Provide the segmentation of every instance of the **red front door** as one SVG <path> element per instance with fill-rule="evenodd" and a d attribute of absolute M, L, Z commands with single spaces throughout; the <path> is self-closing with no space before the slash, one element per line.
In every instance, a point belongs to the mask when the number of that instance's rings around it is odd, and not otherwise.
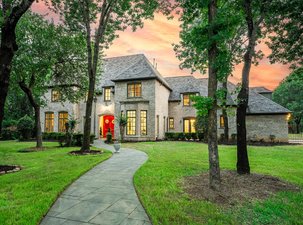
<path fill-rule="evenodd" d="M 106 134 L 109 132 L 109 128 L 111 133 L 113 138 L 114 138 L 114 116 L 110 115 L 107 115 L 103 116 L 103 137 L 106 138 Z"/>

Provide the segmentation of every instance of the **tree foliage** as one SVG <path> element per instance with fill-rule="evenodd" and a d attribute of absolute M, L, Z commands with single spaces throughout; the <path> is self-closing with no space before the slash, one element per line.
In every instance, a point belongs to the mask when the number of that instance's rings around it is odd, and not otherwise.
<path fill-rule="evenodd" d="M 287 77 L 283 80 L 275 90 L 273 93 L 273 100 L 290 110 L 292 111 L 292 115 L 291 119 L 296 125 L 297 126 L 296 131 L 298 133 L 300 132 L 299 128 L 302 121 L 303 115 L 303 69 L 302 67 L 295 70 Z"/>

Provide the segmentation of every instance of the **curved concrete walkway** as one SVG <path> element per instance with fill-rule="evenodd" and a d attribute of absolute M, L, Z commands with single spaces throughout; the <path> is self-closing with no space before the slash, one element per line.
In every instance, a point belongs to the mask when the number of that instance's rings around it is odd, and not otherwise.
<path fill-rule="evenodd" d="M 101 163 L 82 176 L 67 188 L 57 200 L 40 224 L 47 225 L 65 225 L 69 224 L 78 225 L 87 225 L 91 224 L 108 225 L 151 225 L 149 219 L 136 194 L 133 184 L 133 176 L 135 172 L 148 158 L 145 153 L 131 149 L 122 149 L 120 153 L 114 155 L 108 160 Z M 113 147 L 105 144 L 100 141 L 95 141 L 94 146 L 114 151 Z"/>

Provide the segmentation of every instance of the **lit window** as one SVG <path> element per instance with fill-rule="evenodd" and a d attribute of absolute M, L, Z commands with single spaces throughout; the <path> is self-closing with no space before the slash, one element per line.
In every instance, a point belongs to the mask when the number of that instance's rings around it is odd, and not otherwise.
<path fill-rule="evenodd" d="M 60 93 L 58 90 L 52 90 L 51 95 L 51 100 L 52 102 L 56 102 L 60 101 L 60 96 L 61 98 Z"/>
<path fill-rule="evenodd" d="M 133 111 L 127 111 L 127 135 L 136 135 L 136 111 L 132 110 Z"/>
<path fill-rule="evenodd" d="M 141 135 L 147 135 L 147 111 L 141 111 L 140 120 Z"/>
<path fill-rule="evenodd" d="M 141 97 L 142 95 L 142 88 L 141 83 L 135 83 L 131 84 L 128 84 L 127 89 L 127 95 L 129 98 L 136 97 Z"/>
<path fill-rule="evenodd" d="M 104 91 L 104 101 L 111 101 L 111 88 L 105 88 Z"/>
<path fill-rule="evenodd" d="M 190 118 L 192 119 L 184 119 L 184 133 L 195 133 L 196 131 L 195 127 L 196 125 L 196 119 L 194 118 Z"/>
<path fill-rule="evenodd" d="M 53 132 L 54 130 L 54 113 L 52 112 L 46 112 L 45 115 L 45 132 Z"/>
<path fill-rule="evenodd" d="M 220 117 L 220 128 L 224 128 L 224 118 L 222 114 Z"/>
<path fill-rule="evenodd" d="M 193 96 L 195 96 L 198 94 L 192 93 L 190 94 L 183 94 L 183 104 L 184 106 L 188 106 L 192 105 L 193 101 L 192 103 L 191 97 Z"/>
<path fill-rule="evenodd" d="M 66 128 L 65 125 L 68 121 L 68 113 L 66 112 L 59 112 L 58 120 L 59 126 L 58 131 L 61 132 L 66 132 Z"/>
<path fill-rule="evenodd" d="M 174 129 L 174 118 L 169 118 L 169 129 Z"/>

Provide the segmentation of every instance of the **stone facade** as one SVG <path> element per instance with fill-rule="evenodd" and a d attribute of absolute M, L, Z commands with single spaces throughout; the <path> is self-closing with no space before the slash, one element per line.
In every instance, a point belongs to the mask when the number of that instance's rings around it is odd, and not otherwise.
<path fill-rule="evenodd" d="M 125 140 L 132 141 L 140 141 L 164 139 L 166 132 L 184 132 L 184 119 L 196 119 L 196 110 L 192 105 L 188 106 L 183 106 L 183 95 L 191 93 L 203 96 L 207 96 L 207 79 L 197 79 L 191 76 L 163 78 L 148 61 L 145 56 L 139 55 L 109 59 L 105 60 L 105 71 L 102 77 L 101 83 L 97 85 L 96 90 L 98 90 L 94 103 L 91 117 L 92 121 L 91 131 L 98 138 L 104 137 L 105 132 L 104 123 L 107 122 L 104 118 L 110 116 L 115 119 L 111 121 L 114 130 L 113 134 L 116 140 L 120 138 L 120 132 L 117 120 L 122 114 L 126 115 L 128 111 L 135 111 L 135 134 L 130 135 L 124 134 Z M 275 141 L 279 141 L 283 142 L 287 141 L 288 131 L 286 116 L 289 111 L 271 100 L 262 96 L 255 91 L 251 91 L 248 109 L 247 124 L 247 135 L 249 140 L 259 140 L 270 141 L 270 135 L 275 135 Z M 84 128 L 85 112 L 85 101 L 81 101 L 77 104 L 73 104 L 69 102 L 51 102 L 51 88 L 44 96 L 47 103 L 41 110 L 41 114 L 42 130 L 45 131 L 45 112 L 54 112 L 54 132 L 58 132 L 58 118 L 59 112 L 68 112 L 69 118 L 75 118 L 78 122 L 75 130 L 82 133 Z M 232 96 L 228 95 L 227 101 L 229 106 L 228 114 L 229 122 L 229 135 L 236 134 L 236 109 Z M 128 97 L 128 84 L 133 84 L 141 83 L 141 97 Z M 147 115 L 146 120 L 146 134 L 141 132 L 141 111 L 146 111 Z M 218 137 L 225 131 L 220 125 L 220 116 L 223 114 L 220 108 L 217 113 L 218 127 Z M 105 90 L 110 88 L 110 100 L 105 101 Z M 169 126 L 169 119 L 173 117 L 174 125 L 173 130 Z M 115 65 L 119 65 L 119 71 Z"/>

